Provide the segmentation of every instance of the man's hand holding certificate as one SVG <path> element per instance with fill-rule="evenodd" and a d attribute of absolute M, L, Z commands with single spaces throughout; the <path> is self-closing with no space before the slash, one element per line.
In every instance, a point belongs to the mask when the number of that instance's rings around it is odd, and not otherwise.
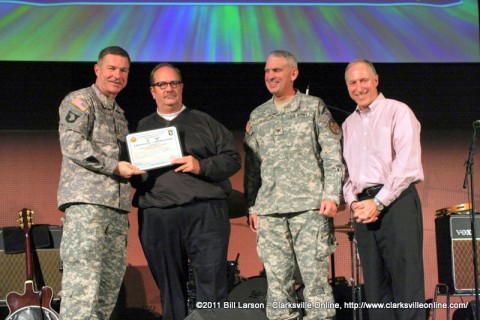
<path fill-rule="evenodd" d="M 183 156 L 177 131 L 175 127 L 168 127 L 164 128 L 129 134 L 127 137 L 127 144 L 131 163 L 141 170 L 149 170 L 166 166 L 172 165 L 172 160 L 183 157 Z"/>
<path fill-rule="evenodd" d="M 195 158 L 193 156 L 189 155 L 181 158 L 176 159 L 171 163 L 178 165 L 179 165 L 175 170 L 175 172 L 187 172 L 192 173 L 198 175 L 200 172 L 200 165 L 199 161 Z"/>

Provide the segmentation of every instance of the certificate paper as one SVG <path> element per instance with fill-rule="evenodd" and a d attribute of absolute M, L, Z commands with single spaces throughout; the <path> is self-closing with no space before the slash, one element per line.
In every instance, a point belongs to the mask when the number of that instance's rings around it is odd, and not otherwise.
<path fill-rule="evenodd" d="M 127 144 L 131 163 L 141 170 L 147 170 L 172 165 L 171 160 L 178 158 L 183 157 L 180 145 L 178 134 L 176 128 L 172 126 L 164 128 L 135 133 L 127 135 Z"/>

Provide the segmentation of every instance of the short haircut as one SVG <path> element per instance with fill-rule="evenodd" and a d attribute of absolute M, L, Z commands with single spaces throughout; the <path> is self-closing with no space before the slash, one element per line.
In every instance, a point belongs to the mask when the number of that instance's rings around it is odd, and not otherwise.
<path fill-rule="evenodd" d="M 355 64 L 359 63 L 363 63 L 367 64 L 371 71 L 373 75 L 377 75 L 377 73 L 373 63 L 366 59 L 355 59 L 348 64 L 345 70 L 345 76 L 344 74 L 345 80 L 346 80 L 348 69 Z"/>
<path fill-rule="evenodd" d="M 98 62 L 106 56 L 106 55 L 111 54 L 120 56 L 125 57 L 127 58 L 129 63 L 131 62 L 130 57 L 127 51 L 122 48 L 118 46 L 109 46 L 100 51 L 99 55 L 98 56 Z"/>
<path fill-rule="evenodd" d="M 290 66 L 294 68 L 298 68 L 298 63 L 296 57 L 291 53 L 285 50 L 273 50 L 272 52 L 271 50 L 270 56 L 282 57 L 286 58 L 287 62 Z"/>
<path fill-rule="evenodd" d="M 158 63 L 153 69 L 150 74 L 150 85 L 153 85 L 154 83 L 154 73 L 160 68 L 165 67 L 169 67 L 175 70 L 179 78 L 179 81 L 182 82 L 182 77 L 181 72 L 178 68 L 173 65 L 169 63 Z"/>

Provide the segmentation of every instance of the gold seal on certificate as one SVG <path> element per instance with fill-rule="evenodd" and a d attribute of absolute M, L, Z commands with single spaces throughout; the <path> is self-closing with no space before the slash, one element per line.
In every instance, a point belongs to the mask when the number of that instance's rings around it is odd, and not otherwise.
<path fill-rule="evenodd" d="M 127 144 L 131 163 L 141 170 L 148 170 L 162 167 L 172 165 L 172 160 L 183 156 L 178 135 L 176 128 L 172 126 L 164 128 L 129 134 L 127 137 Z"/>

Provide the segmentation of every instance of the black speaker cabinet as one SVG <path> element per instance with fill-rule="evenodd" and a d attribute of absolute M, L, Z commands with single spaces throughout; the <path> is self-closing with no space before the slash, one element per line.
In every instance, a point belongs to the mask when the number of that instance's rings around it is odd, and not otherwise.
<path fill-rule="evenodd" d="M 37 248 L 33 250 L 34 277 L 34 283 L 40 282 L 53 289 L 54 299 L 58 299 L 57 295 L 61 289 L 62 268 L 59 251 L 62 234 L 62 227 L 58 226 L 48 226 L 51 242 L 50 247 L 39 249 Z M 20 293 L 24 293 L 24 284 L 26 280 L 26 262 L 25 253 L 21 253 L 9 254 L 5 253 L 5 246 L 3 238 L 3 228 L 0 228 L 0 305 L 6 305 L 6 296 L 13 291 Z"/>
<path fill-rule="evenodd" d="M 443 283 L 447 285 L 450 293 L 457 294 L 470 294 L 475 293 L 475 283 L 472 234 L 471 227 L 471 219 L 470 214 L 454 214 L 437 217 L 435 221 L 437 252 L 438 274 L 439 283 Z M 480 216 L 478 212 L 475 215 L 475 226 L 477 249 L 477 254 L 480 258 Z"/>

